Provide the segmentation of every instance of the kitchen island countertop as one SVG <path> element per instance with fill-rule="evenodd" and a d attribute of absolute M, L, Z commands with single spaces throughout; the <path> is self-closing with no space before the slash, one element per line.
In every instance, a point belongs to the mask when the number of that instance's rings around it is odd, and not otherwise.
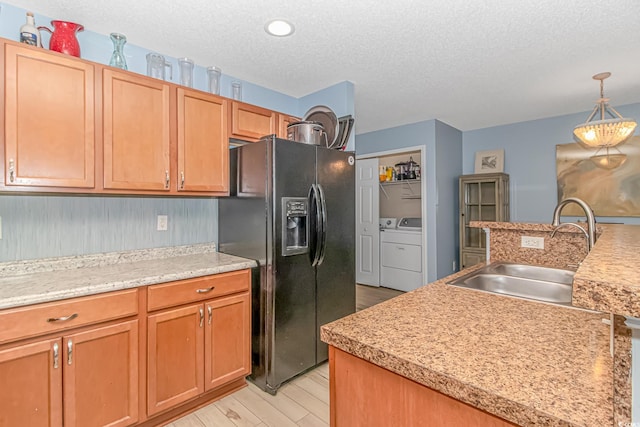
<path fill-rule="evenodd" d="M 613 424 L 613 385 L 608 326 L 601 321 L 609 317 L 601 313 L 520 299 L 451 286 L 445 283 L 481 266 L 477 266 L 323 326 L 322 340 L 335 347 L 473 406 L 519 425 L 570 426 L 604 426 Z"/>
<path fill-rule="evenodd" d="M 54 258 L 0 263 L 0 309 L 15 307 L 150 285 L 250 268 L 257 265 L 255 261 L 214 251 L 215 247 L 209 244 L 195 245 L 69 257 Z"/>

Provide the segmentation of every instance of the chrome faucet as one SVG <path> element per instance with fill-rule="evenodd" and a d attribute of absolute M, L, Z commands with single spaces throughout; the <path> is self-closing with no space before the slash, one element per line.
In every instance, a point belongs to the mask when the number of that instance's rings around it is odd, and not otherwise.
<path fill-rule="evenodd" d="M 572 197 L 562 200 L 556 207 L 554 211 L 552 224 L 555 228 L 551 237 L 553 237 L 558 229 L 565 225 L 569 225 L 574 226 L 582 230 L 586 234 L 587 240 L 587 249 L 589 253 L 596 241 L 595 226 L 596 221 L 592 210 L 588 204 L 581 199 Z M 587 230 L 575 223 L 570 223 L 560 224 L 560 217 L 562 209 L 569 203 L 577 203 L 583 210 L 587 220 Z"/>

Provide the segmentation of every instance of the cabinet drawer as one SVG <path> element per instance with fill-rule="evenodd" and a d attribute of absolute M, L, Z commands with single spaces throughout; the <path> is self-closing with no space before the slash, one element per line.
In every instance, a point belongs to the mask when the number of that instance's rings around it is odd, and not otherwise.
<path fill-rule="evenodd" d="M 136 315 L 138 307 L 137 289 L 129 290 L 96 295 L 5 310 L 0 312 L 0 343 L 49 333 L 119 318 Z M 68 321 L 63 319 L 69 317 Z"/>
<path fill-rule="evenodd" d="M 421 246 L 396 243 L 383 243 L 381 249 L 381 259 L 383 267 L 391 267 L 418 272 L 422 272 L 421 263 Z"/>
<path fill-rule="evenodd" d="M 148 287 L 148 310 L 152 311 L 163 308 L 214 298 L 219 296 L 231 294 L 248 290 L 250 286 L 250 270 L 242 270 L 232 272 L 167 283 L 166 284 L 154 285 Z"/>

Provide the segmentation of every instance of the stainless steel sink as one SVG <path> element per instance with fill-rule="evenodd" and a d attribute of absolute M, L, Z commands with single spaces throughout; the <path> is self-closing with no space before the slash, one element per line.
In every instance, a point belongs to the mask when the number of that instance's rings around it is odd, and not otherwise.
<path fill-rule="evenodd" d="M 447 283 L 452 285 L 462 287 L 523 298 L 565 305 L 571 305 L 572 286 L 574 273 L 573 271 L 559 269 L 502 262 L 496 262 Z"/>

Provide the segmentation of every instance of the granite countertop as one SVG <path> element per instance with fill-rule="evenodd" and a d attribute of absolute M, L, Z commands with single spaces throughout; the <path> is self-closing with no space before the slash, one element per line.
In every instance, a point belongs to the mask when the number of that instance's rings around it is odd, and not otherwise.
<path fill-rule="evenodd" d="M 630 317 L 640 317 L 640 271 L 638 267 L 640 263 L 640 225 L 619 225 L 605 224 L 603 232 L 590 252 L 584 260 L 576 272 L 573 286 L 573 305 L 579 306 Z"/>
<path fill-rule="evenodd" d="M 0 309 L 8 308 L 89 295 L 209 275 L 250 268 L 257 265 L 255 261 L 231 255 L 216 252 L 213 244 L 194 245 L 101 254 L 0 263 Z"/>
<path fill-rule="evenodd" d="M 629 317 L 640 317 L 640 272 L 637 267 L 640 263 L 640 225 L 614 224 L 604 224 L 598 223 L 596 228 L 598 237 L 595 245 L 579 266 L 574 277 L 572 299 L 572 305 Z M 494 229 L 517 230 L 551 232 L 555 227 L 549 224 L 493 222 L 472 221 L 471 226 Z M 572 228 L 563 228 L 559 232 L 578 232 Z"/>
<path fill-rule="evenodd" d="M 329 344 L 468 404 L 520 425 L 569 426 L 604 426 L 613 424 L 613 398 L 612 361 L 609 344 L 609 327 L 601 322 L 607 316 L 601 313 L 514 298 L 446 285 L 448 281 L 481 266 L 477 266 L 326 325 L 322 326 L 322 339 Z"/>

